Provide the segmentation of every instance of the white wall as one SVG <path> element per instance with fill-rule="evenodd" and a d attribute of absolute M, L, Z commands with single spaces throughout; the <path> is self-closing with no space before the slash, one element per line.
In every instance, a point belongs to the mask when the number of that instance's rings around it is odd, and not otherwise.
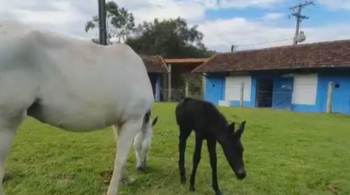
<path fill-rule="evenodd" d="M 294 78 L 294 87 L 292 100 L 293 104 L 314 105 L 316 104 L 317 88 L 318 82 L 318 78 L 317 74 L 296 74 Z"/>
<path fill-rule="evenodd" d="M 230 77 L 226 77 L 225 86 L 225 100 L 228 101 L 240 101 L 241 85 L 241 83 L 244 83 L 244 101 L 250 101 L 251 99 L 251 77 L 249 76 L 228 76 Z"/>

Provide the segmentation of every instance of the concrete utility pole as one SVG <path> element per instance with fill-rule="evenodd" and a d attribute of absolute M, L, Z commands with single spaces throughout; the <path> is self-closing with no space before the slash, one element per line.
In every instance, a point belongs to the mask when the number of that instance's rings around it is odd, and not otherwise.
<path fill-rule="evenodd" d="M 244 82 L 242 82 L 240 86 L 240 107 L 244 107 Z"/>
<path fill-rule="evenodd" d="M 327 99 L 327 113 L 332 113 L 333 109 L 333 97 L 334 85 L 334 81 L 333 83 L 332 81 L 328 83 Z"/>
<path fill-rule="evenodd" d="M 106 4 L 105 0 L 98 0 L 98 4 L 99 20 L 99 41 L 101 45 L 107 45 L 107 37 L 106 20 Z"/>
<path fill-rule="evenodd" d="M 301 22 L 305 19 L 309 19 L 309 17 L 302 15 L 302 10 L 306 7 L 310 5 L 314 5 L 314 3 L 312 0 L 310 1 L 306 1 L 303 3 L 299 3 L 299 4 L 295 6 L 290 8 L 290 9 L 292 12 L 292 14 L 290 14 L 296 18 L 296 30 L 295 35 L 293 41 L 293 45 L 297 45 L 299 41 L 298 42 L 298 38 L 300 33 L 300 28 Z"/>

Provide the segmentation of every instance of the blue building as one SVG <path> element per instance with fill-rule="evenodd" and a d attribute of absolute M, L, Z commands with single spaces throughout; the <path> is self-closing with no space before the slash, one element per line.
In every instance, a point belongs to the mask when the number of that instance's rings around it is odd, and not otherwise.
<path fill-rule="evenodd" d="M 327 42 L 278 47 L 256 50 L 233 52 L 235 53 L 218 54 L 193 71 L 206 74 L 204 99 L 219 105 L 232 106 L 257 107 L 267 107 L 279 109 L 286 109 L 299 112 L 323 112 L 330 111 L 338 113 L 350 114 L 350 40 Z"/>
<path fill-rule="evenodd" d="M 153 90 L 154 97 L 156 101 L 161 101 L 165 99 L 165 98 L 161 92 L 164 84 L 163 84 L 166 79 L 167 72 L 166 64 L 162 57 L 160 56 L 142 56 L 143 61 L 145 65 L 151 82 Z"/>

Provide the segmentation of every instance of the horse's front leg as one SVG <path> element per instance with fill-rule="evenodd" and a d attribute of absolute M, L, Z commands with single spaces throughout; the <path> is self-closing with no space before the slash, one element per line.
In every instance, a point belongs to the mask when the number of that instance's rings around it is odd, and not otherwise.
<path fill-rule="evenodd" d="M 214 139 L 208 139 L 207 141 L 207 145 L 210 159 L 210 163 L 212 170 L 212 188 L 214 189 L 215 193 L 215 195 L 222 195 L 222 194 L 219 188 L 217 176 L 217 163 L 216 146 L 216 140 Z"/>
<path fill-rule="evenodd" d="M 15 129 L 11 129 L 0 127 L 0 195 L 4 195 L 4 191 L 2 183 L 5 173 L 5 161 L 10 149 L 11 143 L 16 131 Z"/>
<path fill-rule="evenodd" d="M 14 117 L 5 117 L 0 113 L 1 118 L 0 119 L 0 195 L 5 195 L 2 183 L 5 173 L 5 163 L 6 157 L 7 157 L 10 150 L 12 140 L 16 133 L 16 130 L 18 126 L 23 119 L 23 115 L 19 115 Z"/>
<path fill-rule="evenodd" d="M 147 167 L 147 154 L 150 147 L 151 142 L 152 132 L 139 132 L 136 136 L 134 140 L 134 145 L 136 157 L 137 161 L 136 168 L 138 171 L 145 171 Z"/>
<path fill-rule="evenodd" d="M 127 160 L 128 155 L 132 144 L 133 139 L 138 132 L 141 131 L 142 124 L 143 122 L 142 118 L 141 118 L 137 120 L 130 120 L 124 123 L 118 131 L 117 139 L 117 145 L 116 156 L 114 164 L 114 168 L 112 177 L 108 190 L 107 195 L 117 195 L 118 191 L 119 184 L 123 173 L 122 173 Z"/>

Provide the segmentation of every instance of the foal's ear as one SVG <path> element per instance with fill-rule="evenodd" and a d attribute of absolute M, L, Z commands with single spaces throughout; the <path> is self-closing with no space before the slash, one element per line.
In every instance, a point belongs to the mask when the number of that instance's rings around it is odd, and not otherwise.
<path fill-rule="evenodd" d="M 240 125 L 239 129 L 236 131 L 235 135 L 237 138 L 241 138 L 242 135 L 244 131 L 245 127 L 246 121 L 243 121 Z"/>
<path fill-rule="evenodd" d="M 158 120 L 158 116 L 157 116 L 153 119 L 152 126 L 154 126 L 157 122 Z"/>
<path fill-rule="evenodd" d="M 232 132 L 233 134 L 235 130 L 235 123 L 233 121 L 229 126 L 229 128 Z"/>

